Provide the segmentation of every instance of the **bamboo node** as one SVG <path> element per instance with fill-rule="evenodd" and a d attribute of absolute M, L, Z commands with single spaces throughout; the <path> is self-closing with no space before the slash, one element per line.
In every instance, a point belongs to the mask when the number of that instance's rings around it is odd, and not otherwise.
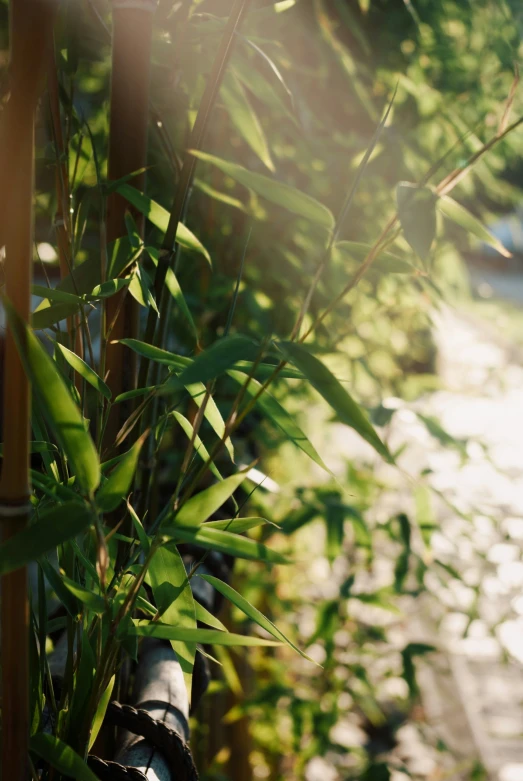
<path fill-rule="evenodd" d="M 25 498 L 23 499 L 15 499 L 11 500 L 5 499 L 0 500 L 0 518 L 10 518 L 22 516 L 29 514 L 32 509 L 31 503 Z"/>

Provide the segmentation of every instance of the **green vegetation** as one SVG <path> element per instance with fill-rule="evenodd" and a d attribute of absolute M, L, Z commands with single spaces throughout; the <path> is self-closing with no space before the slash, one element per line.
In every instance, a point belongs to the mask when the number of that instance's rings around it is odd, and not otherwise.
<path fill-rule="evenodd" d="M 520 198 L 523 140 L 518 71 L 521 17 L 516 0 L 404 0 L 320 0 L 160 2 L 155 14 L 84 0 L 59 7 L 54 29 L 54 64 L 35 63 L 48 77 L 37 110 L 33 311 L 28 325 L 8 283 L 4 310 L 32 391 L 30 519 L 0 544 L 0 571 L 4 579 L 21 567 L 33 566 L 38 586 L 30 598 L 29 711 L 32 778 L 95 778 L 86 763 L 114 686 L 123 702 L 128 696 L 124 671 L 147 636 L 172 641 L 189 690 L 200 652 L 211 655 L 212 685 L 191 718 L 193 755 L 205 780 L 302 779 L 310 759 L 328 756 L 343 778 L 388 781 L 393 770 L 410 772 L 390 754 L 396 729 L 411 718 L 419 698 L 416 664 L 434 650 L 431 644 L 407 640 L 398 648 L 387 634 L 407 602 L 425 592 L 427 571 L 454 578 L 430 553 L 430 494 L 422 475 L 411 476 L 418 513 L 377 517 L 375 509 L 396 472 L 398 456 L 388 439 L 392 397 L 412 399 L 437 385 L 429 319 L 441 302 L 469 296 L 462 251 L 481 240 L 506 257 L 505 247 L 485 228 L 491 211 L 510 208 Z M 110 49 L 113 19 L 126 13 L 154 21 L 150 56 L 145 24 L 130 25 L 119 44 L 132 48 L 125 72 Z M 190 586 L 194 577 L 214 586 L 225 602 L 219 620 L 196 602 Z M 214 552 L 236 559 L 230 584 L 198 569 Z M 62 631 L 69 647 L 59 688 L 54 689 L 48 661 Z M 352 715 L 365 725 L 366 738 L 348 750 L 335 728 Z M 430 434 L 466 457 L 466 450 L 432 419 L 420 417 Z M 3 188 L 18 180 L 6 134 L 1 155 Z M 6 267 L 14 268 L 14 239 L 1 212 L 0 245 L 6 244 Z M 8 75 L 7 4 L 1 4 L 1 60 Z M 336 452 L 336 422 L 350 432 L 350 457 Z M 2 94 L 1 120 L 8 129 L 16 80 Z M 147 154 L 140 159 L 139 129 L 149 126 Z M 14 437 L 25 438 L 26 420 L 14 420 Z M 118 113 L 126 93 L 135 113 Z M 136 71 L 143 52 L 151 76 Z M 2 633 L 10 633 L 10 615 L 4 610 Z M 52 734 L 43 734 L 43 720 L 51 714 Z M 198 553 L 187 573 L 183 555 Z M 374 577 L 385 561 L 389 577 Z M 8 505 L 4 475 L 3 512 Z"/>

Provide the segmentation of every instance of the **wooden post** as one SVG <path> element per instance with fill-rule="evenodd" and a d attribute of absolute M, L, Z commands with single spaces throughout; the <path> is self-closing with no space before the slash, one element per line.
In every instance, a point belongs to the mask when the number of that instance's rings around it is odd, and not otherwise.
<path fill-rule="evenodd" d="M 150 59 L 153 17 L 158 0 L 113 0 L 112 82 L 111 86 L 110 129 L 108 172 L 109 179 L 114 181 L 146 166 L 147 158 L 147 138 L 149 111 L 149 93 Z M 107 348 L 106 364 L 107 382 L 114 396 L 136 386 L 136 360 L 119 344 L 109 344 Z M 116 317 L 115 325 L 111 333 L 110 341 L 136 336 L 138 328 L 138 308 L 136 302 L 124 291 L 107 301 L 106 322 L 109 326 Z M 112 241 L 126 234 L 125 217 L 126 209 L 132 212 L 139 229 L 143 234 L 143 219 L 119 194 L 111 194 L 108 200 L 107 227 L 107 240 Z M 105 434 L 104 444 L 111 447 L 122 420 L 123 405 L 118 405 L 111 412 Z M 142 173 L 131 182 L 135 186 L 143 190 L 145 178 Z"/>
<path fill-rule="evenodd" d="M 10 96 L 5 111 L 0 139 L 0 178 L 2 189 L 8 193 L 3 202 L 6 255 L 4 276 L 6 294 L 22 319 L 28 323 L 30 316 L 30 290 L 32 271 L 33 231 L 34 115 L 46 60 L 47 46 L 51 38 L 54 10 L 52 0 L 12 0 L 10 10 Z M 1 577 L 2 730 L 1 777 L 13 781 L 27 781 L 28 712 L 29 708 L 28 634 L 29 620 L 26 567 Z M 26 526 L 29 514 L 29 442 L 30 398 L 29 385 L 11 333 L 7 328 L 4 365 L 3 423 L 3 457 L 0 490 L 0 524 L 2 540 L 6 540 Z"/>

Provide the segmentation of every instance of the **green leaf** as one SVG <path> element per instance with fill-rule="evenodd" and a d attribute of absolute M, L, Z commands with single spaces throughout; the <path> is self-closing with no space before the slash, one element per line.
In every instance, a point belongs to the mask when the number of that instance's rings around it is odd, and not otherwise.
<path fill-rule="evenodd" d="M 157 203 L 140 191 L 128 184 L 124 183 L 116 188 L 117 192 L 122 196 L 130 203 L 164 234 L 166 232 L 169 221 L 169 212 Z M 193 233 L 184 225 L 184 224 L 179 223 L 177 228 L 176 241 L 183 247 L 187 249 L 202 254 L 210 264 L 211 260 L 209 253 Z"/>
<path fill-rule="evenodd" d="M 167 288 L 187 321 L 196 340 L 198 340 L 198 334 L 197 329 L 177 278 L 173 269 L 169 267 L 167 270 L 165 281 Z M 156 265 L 159 259 L 159 254 L 155 247 L 146 247 L 147 252 Z"/>
<path fill-rule="evenodd" d="M 227 501 L 246 478 L 246 473 L 240 473 L 231 476 L 221 481 L 198 493 L 186 501 L 174 517 L 169 516 L 169 521 L 174 522 L 175 526 L 182 526 L 188 528 L 192 528 L 197 527 L 207 520 Z"/>
<path fill-rule="evenodd" d="M 190 584 L 183 561 L 177 550 L 160 547 L 154 554 L 149 566 L 148 573 L 150 583 L 158 610 L 164 622 L 179 627 L 196 630 L 196 623 L 195 604 Z M 196 645 L 194 641 L 173 641 L 171 643 L 181 666 L 190 703 Z"/>
<path fill-rule="evenodd" d="M 204 623 L 220 631 L 227 631 L 227 629 L 222 622 L 199 603 L 195 600 L 195 610 L 196 618 L 198 622 Z"/>
<path fill-rule="evenodd" d="M 118 341 L 131 349 L 139 355 L 153 361 L 176 368 L 180 370 L 184 370 L 192 364 L 192 359 L 172 353 L 160 348 L 132 338 L 125 338 Z"/>
<path fill-rule="evenodd" d="M 270 523 L 267 519 L 259 517 L 248 517 L 244 518 L 237 518 L 225 520 L 209 521 L 205 524 L 205 528 L 210 528 L 227 531 L 238 534 L 260 526 L 266 524 Z M 271 525 L 276 526 L 276 524 L 272 524 Z"/>
<path fill-rule="evenodd" d="M 43 555 L 38 561 L 52 589 L 70 616 L 76 618 L 80 612 L 79 605 L 76 599 L 64 585 L 61 576 Z"/>
<path fill-rule="evenodd" d="M 107 399 L 111 400 L 111 392 L 109 388 L 106 384 L 90 366 L 73 352 L 58 342 L 55 343 L 69 365 L 87 382 L 92 386 Z"/>
<path fill-rule="evenodd" d="M 205 383 L 217 377 L 229 369 L 239 360 L 250 359 L 254 361 L 260 352 L 260 347 L 249 338 L 239 335 L 220 338 L 209 347 L 197 355 L 190 366 L 185 369 L 179 376 L 180 381 L 186 386 L 198 382 Z"/>
<path fill-rule="evenodd" d="M 509 258 L 513 256 L 496 237 L 482 224 L 480 220 L 463 206 L 448 196 L 443 196 L 438 199 L 437 204 L 438 209 L 449 219 L 473 235 L 482 242 L 491 246 L 495 249 L 503 256 Z"/>
<path fill-rule="evenodd" d="M 31 291 L 33 295 L 44 298 L 44 302 L 38 306 L 37 311 L 44 306 L 42 306 L 47 300 L 70 305 L 76 309 L 80 306 L 85 303 L 81 297 L 61 290 L 44 286 L 33 284 L 31 287 Z"/>
<path fill-rule="evenodd" d="M 149 432 L 146 432 L 137 440 L 131 449 L 124 454 L 106 481 L 101 487 L 96 495 L 96 504 L 104 512 L 110 512 L 116 509 L 129 493 L 136 470 L 141 449 Z"/>
<path fill-rule="evenodd" d="M 270 549 L 262 543 L 240 535 L 218 529 L 210 528 L 207 523 L 193 531 L 183 527 L 171 526 L 162 530 L 166 539 L 194 544 L 205 549 L 213 550 L 243 559 L 284 564 L 288 564 L 288 559 L 278 552 Z"/>
<path fill-rule="evenodd" d="M 97 614 L 102 615 L 106 610 L 106 604 L 103 598 L 99 595 L 89 590 L 62 574 L 61 577 L 64 584 L 71 593 L 90 610 Z"/>
<path fill-rule="evenodd" d="M 396 192 L 397 197 L 398 215 L 406 240 L 422 260 L 426 260 L 436 233 L 436 205 L 437 195 L 428 187 L 421 187 L 415 184 L 407 182 L 399 182 Z"/>
<path fill-rule="evenodd" d="M 299 654 L 309 661 L 314 661 L 304 653 L 271 621 L 241 595 L 230 586 L 224 582 L 213 576 L 201 574 L 199 577 L 211 584 L 214 588 L 266 631 L 278 640 L 288 645 Z"/>
<path fill-rule="evenodd" d="M 166 625 L 158 623 L 138 622 L 129 630 L 140 637 L 152 637 L 166 640 L 230 646 L 245 646 L 249 647 L 264 646 L 278 646 L 282 643 L 256 637 L 240 635 L 213 629 L 191 629 Z"/>
<path fill-rule="evenodd" d="M 145 308 L 150 307 L 159 315 L 159 310 L 153 292 L 153 285 L 151 280 L 145 270 L 137 264 L 132 273 L 129 288 L 129 292 L 138 303 Z"/>
<path fill-rule="evenodd" d="M 45 305 L 33 312 L 31 316 L 31 325 L 36 330 L 40 330 L 48 328 L 67 318 L 77 313 L 79 309 L 78 305 L 70 303 L 69 304 L 61 303 L 51 304 L 44 302 Z"/>
<path fill-rule="evenodd" d="M 395 254 L 387 252 L 380 252 L 372 264 L 372 269 L 382 273 L 405 274 L 418 274 L 418 268 Z M 334 247 L 334 252 L 339 254 L 342 262 L 348 258 L 363 261 L 372 250 L 372 246 L 364 243 L 349 241 L 340 241 Z"/>
<path fill-rule="evenodd" d="M 220 93 L 232 123 L 244 140 L 270 171 L 274 172 L 274 165 L 271 158 L 268 143 L 258 118 L 252 107 L 242 86 L 235 74 L 229 70 L 225 75 L 221 86 Z"/>
<path fill-rule="evenodd" d="M 108 705 L 110 701 L 115 681 L 115 675 L 113 675 L 108 685 L 103 693 L 98 705 L 91 729 L 91 736 L 89 742 L 89 750 L 91 749 L 95 742 L 103 723 Z"/>
<path fill-rule="evenodd" d="M 190 441 L 193 440 L 194 450 L 205 463 L 209 462 L 210 457 L 208 452 L 199 435 L 194 436 L 194 429 L 190 421 L 177 411 L 173 411 L 172 415 L 177 421 L 184 432 Z M 223 478 L 213 461 L 210 461 L 209 468 L 212 473 L 219 480 L 223 480 Z"/>
<path fill-rule="evenodd" d="M 87 297 L 88 300 L 93 299 L 102 299 L 111 297 L 126 287 L 130 284 L 130 278 L 120 278 L 109 280 L 101 284 L 95 286 L 92 291 Z"/>
<path fill-rule="evenodd" d="M 68 502 L 61 505 L 55 506 L 44 512 L 40 513 L 37 522 L 27 527 L 0 545 L 0 574 L 2 575 L 17 569 L 53 550 L 59 545 L 79 534 L 87 528 L 93 520 L 93 513 L 87 505 L 77 502 Z"/>
<path fill-rule="evenodd" d="M 25 325 L 9 302 L 5 299 L 4 303 L 9 321 L 16 343 L 27 373 L 37 393 L 50 426 L 57 440 L 73 467 L 78 483 L 88 495 L 94 493 L 100 481 L 100 466 L 95 446 L 85 427 L 83 417 L 73 400 L 57 367 L 31 330 Z"/>
<path fill-rule="evenodd" d="M 239 183 L 252 190 L 269 201 L 330 230 L 334 227 L 335 219 L 329 209 L 315 199 L 288 185 L 263 175 L 252 172 L 241 166 L 221 159 L 206 153 L 192 150 L 192 154 L 202 161 L 212 164 Z"/>
<path fill-rule="evenodd" d="M 38 733 L 30 738 L 30 751 L 34 753 L 61 773 L 70 778 L 80 781 L 98 781 L 97 777 L 89 768 L 82 758 L 69 746 L 58 738 L 46 733 Z"/>
<path fill-rule="evenodd" d="M 332 474 L 310 441 L 292 417 L 266 389 L 257 399 L 256 404 L 275 425 L 282 430 L 292 443 L 299 448 L 324 470 Z M 246 389 L 246 394 L 252 398 L 256 396 L 263 386 L 252 377 Z M 244 386 L 247 380 L 247 375 L 230 369 L 228 375 L 240 385 Z"/>
<path fill-rule="evenodd" d="M 392 463 L 393 459 L 387 447 L 381 440 L 367 417 L 360 407 L 348 393 L 325 365 L 323 364 L 302 345 L 294 342 L 280 343 L 282 349 L 289 357 L 292 363 L 300 369 L 314 387 L 334 410 L 341 421 L 355 430 L 387 460 Z"/>

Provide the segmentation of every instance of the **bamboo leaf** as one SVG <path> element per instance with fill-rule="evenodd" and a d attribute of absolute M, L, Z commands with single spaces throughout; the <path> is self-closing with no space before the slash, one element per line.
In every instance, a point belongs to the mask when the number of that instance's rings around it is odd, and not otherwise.
<path fill-rule="evenodd" d="M 421 187 L 415 184 L 407 182 L 400 182 L 397 187 L 396 194 L 397 198 L 398 214 L 405 238 L 410 245 L 422 260 L 426 260 L 436 233 L 436 194 L 428 187 Z"/>
<path fill-rule="evenodd" d="M 111 391 L 107 385 L 89 365 L 73 352 L 58 342 L 55 343 L 69 365 L 87 382 L 107 399 L 111 400 Z"/>
<path fill-rule="evenodd" d="M 240 635 L 213 629 L 191 629 L 166 625 L 158 623 L 138 622 L 129 630 L 134 634 L 144 637 L 151 637 L 174 641 L 179 641 L 230 646 L 245 646 L 249 647 L 264 646 L 278 646 L 282 643 L 256 637 Z"/>
<path fill-rule="evenodd" d="M 85 504 L 77 502 L 67 502 L 39 514 L 39 519 L 33 524 L 27 527 L 0 545 L 0 574 L 5 574 L 19 568 L 53 550 L 59 545 L 76 536 L 86 529 L 93 520 L 93 514 L 90 508 Z"/>
<path fill-rule="evenodd" d="M 262 525 L 270 523 L 267 519 L 258 517 L 248 517 L 244 518 L 237 518 L 225 520 L 209 521 L 205 524 L 205 528 L 217 529 L 239 534 Z M 276 524 L 272 524 L 271 525 L 276 526 Z"/>
<path fill-rule="evenodd" d="M 220 93 L 232 123 L 248 145 L 270 171 L 274 172 L 274 165 L 271 158 L 268 143 L 258 118 L 252 107 L 240 82 L 233 71 L 228 71 L 225 75 L 221 86 Z"/>
<path fill-rule="evenodd" d="M 184 564 L 178 550 L 161 547 L 156 550 L 151 560 L 148 571 L 149 580 L 157 607 L 164 623 L 188 629 L 196 630 L 196 623 L 195 604 L 190 584 Z M 178 641 L 172 640 L 171 644 L 181 666 L 190 703 L 191 697 L 192 679 L 196 649 L 196 641 Z"/>
<path fill-rule="evenodd" d="M 198 382 L 206 383 L 228 370 L 239 360 L 249 359 L 255 360 L 260 351 L 260 347 L 249 338 L 239 335 L 223 337 L 214 342 L 210 347 L 198 354 L 191 364 L 179 376 L 179 380 L 186 386 Z"/>
<path fill-rule="evenodd" d="M 193 531 L 184 527 L 170 526 L 163 529 L 165 540 L 191 543 L 205 549 L 213 550 L 240 558 L 249 560 L 269 562 L 281 564 L 286 564 L 290 562 L 285 556 L 250 538 L 219 529 L 209 528 L 207 523 Z"/>
<path fill-rule="evenodd" d="M 43 307 L 46 301 L 51 301 L 71 305 L 76 309 L 86 302 L 80 297 L 71 293 L 63 291 L 59 289 L 51 288 L 36 284 L 31 285 L 31 291 L 33 295 L 43 298 L 45 300 L 38 307 L 36 311 Z"/>
<path fill-rule="evenodd" d="M 106 604 L 103 598 L 99 595 L 89 590 L 62 574 L 61 577 L 64 584 L 71 593 L 90 610 L 97 614 L 102 615 L 106 610 Z"/>
<path fill-rule="evenodd" d="M 95 742 L 103 723 L 105 716 L 111 697 L 115 681 L 115 675 L 113 675 L 108 685 L 103 693 L 98 705 L 91 729 L 91 736 L 89 742 L 89 750 L 91 749 Z"/>
<path fill-rule="evenodd" d="M 38 733 L 30 738 L 30 751 L 34 753 L 61 773 L 70 778 L 76 779 L 78 781 L 98 781 L 97 776 L 92 772 L 84 761 L 72 748 L 62 741 L 52 735 L 45 733 Z"/>
<path fill-rule="evenodd" d="M 266 176 L 252 172 L 242 166 L 229 162 L 206 153 L 193 150 L 192 152 L 198 159 L 213 165 L 236 181 L 254 191 L 271 202 L 330 230 L 334 227 L 335 219 L 329 209 L 310 196 L 286 184 Z"/>
<path fill-rule="evenodd" d="M 266 389 L 257 399 L 256 404 L 264 413 L 290 440 L 326 472 L 331 473 L 310 441 L 292 417 Z M 246 390 L 247 395 L 253 398 L 258 394 L 262 386 L 257 380 L 251 378 Z M 242 373 L 231 370 L 227 374 L 240 385 L 244 386 L 248 377 Z"/>
<path fill-rule="evenodd" d="M 262 628 L 278 640 L 288 645 L 304 658 L 312 662 L 313 660 L 299 649 L 280 629 L 239 593 L 226 583 L 213 576 L 201 574 L 199 577 L 211 584 L 215 589 L 225 597 Z"/>
<path fill-rule="evenodd" d="M 361 408 L 348 393 L 327 367 L 323 364 L 302 345 L 294 342 L 285 342 L 280 344 L 283 351 L 289 358 L 303 373 L 314 387 L 334 410 L 341 421 L 355 430 L 389 462 L 393 462 L 393 458 L 385 444 L 381 440 L 367 417 Z"/>
<path fill-rule="evenodd" d="M 220 631 L 226 632 L 228 630 L 222 622 L 199 603 L 200 602 L 195 601 L 195 610 L 196 618 L 198 622 L 204 623 Z"/>
<path fill-rule="evenodd" d="M 101 487 L 96 495 L 96 505 L 104 512 L 110 512 L 116 509 L 129 493 L 136 470 L 141 449 L 149 432 L 145 432 L 135 443 L 131 449 L 124 454 L 106 481 Z"/>
<path fill-rule="evenodd" d="M 26 370 L 37 393 L 50 426 L 60 445 L 73 467 L 78 483 L 88 495 L 94 493 L 100 481 L 100 466 L 95 446 L 85 427 L 83 417 L 73 400 L 57 367 L 31 330 L 27 328 L 9 302 L 4 300 L 5 307 L 17 346 Z"/>
<path fill-rule="evenodd" d="M 508 258 L 513 256 L 496 237 L 482 224 L 480 220 L 463 206 L 448 196 L 443 196 L 438 199 L 437 204 L 438 209 L 449 219 L 473 235 L 482 242 L 491 246 L 495 249 L 503 256 Z"/>
<path fill-rule="evenodd" d="M 131 204 L 164 234 L 166 232 L 169 221 L 169 212 L 160 205 L 138 190 L 127 183 L 122 183 L 116 188 L 117 192 Z M 211 259 L 209 253 L 197 238 L 185 225 L 180 222 L 177 227 L 176 240 L 181 246 L 189 250 L 202 254 L 211 265 Z"/>
<path fill-rule="evenodd" d="M 186 319 L 197 342 L 198 334 L 196 326 L 191 313 L 184 296 L 177 278 L 173 269 L 169 267 L 166 276 L 165 283 L 171 295 L 182 313 Z M 146 247 L 146 251 L 154 262 L 158 264 L 159 252 L 153 247 Z"/>
<path fill-rule="evenodd" d="M 206 521 L 231 497 L 234 492 L 246 478 L 246 473 L 240 473 L 229 477 L 196 494 L 183 504 L 181 508 L 173 517 L 169 517 L 169 522 L 174 522 L 175 526 L 181 526 L 190 528 L 194 528 L 199 526 Z"/>
<path fill-rule="evenodd" d="M 130 284 L 130 278 L 119 278 L 108 280 L 101 284 L 95 286 L 91 292 L 87 297 L 88 300 L 95 299 L 102 299 L 111 297 L 126 287 Z"/>
<path fill-rule="evenodd" d="M 382 251 L 374 261 L 371 268 L 382 273 L 405 274 L 418 274 L 418 268 L 402 258 L 392 253 Z M 334 247 L 334 253 L 338 253 L 342 262 L 348 258 L 363 262 L 372 249 L 371 245 L 363 243 L 350 241 L 340 241 Z"/>
<path fill-rule="evenodd" d="M 49 302 L 44 302 L 31 316 L 31 325 L 36 330 L 42 330 L 50 327 L 72 315 L 78 312 L 78 304 L 68 303 L 61 303 L 49 304 Z"/>
<path fill-rule="evenodd" d="M 209 462 L 209 468 L 212 473 L 219 480 L 223 480 L 223 478 L 213 461 L 210 460 L 209 454 L 199 435 L 194 436 L 194 428 L 187 418 L 177 411 L 173 411 L 172 415 L 177 421 L 184 432 L 190 441 L 193 440 L 195 451 L 198 455 L 205 463 Z"/>

